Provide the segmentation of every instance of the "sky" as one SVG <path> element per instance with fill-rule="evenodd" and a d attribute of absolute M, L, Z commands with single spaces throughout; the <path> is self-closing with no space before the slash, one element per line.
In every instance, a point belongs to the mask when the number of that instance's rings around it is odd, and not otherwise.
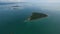
<path fill-rule="evenodd" d="M 36 4 L 36 2 L 40 4 L 37 5 L 41 7 L 40 8 L 52 10 L 56 10 L 54 11 L 59 10 L 60 12 L 60 0 L 0 0 L 0 2 L 32 2 Z"/>
<path fill-rule="evenodd" d="M 22 2 L 22 0 L 0 0 L 0 2 Z"/>
<path fill-rule="evenodd" d="M 60 0 L 0 0 L 0 2 L 60 2 Z"/>

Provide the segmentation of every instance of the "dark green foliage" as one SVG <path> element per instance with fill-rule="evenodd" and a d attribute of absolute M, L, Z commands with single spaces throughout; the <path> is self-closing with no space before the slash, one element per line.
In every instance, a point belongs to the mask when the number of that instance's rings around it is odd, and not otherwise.
<path fill-rule="evenodd" d="M 30 16 L 30 20 L 38 19 L 39 18 L 47 17 L 47 15 L 42 13 L 39 13 L 33 12 L 31 18 Z"/>

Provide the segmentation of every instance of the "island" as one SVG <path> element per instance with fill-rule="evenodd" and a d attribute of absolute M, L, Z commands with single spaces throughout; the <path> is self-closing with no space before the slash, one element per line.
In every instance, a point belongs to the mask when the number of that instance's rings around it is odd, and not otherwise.
<path fill-rule="evenodd" d="M 31 21 L 29 20 L 35 20 L 41 18 L 47 17 L 49 15 L 41 13 L 33 12 L 31 16 L 27 19 L 27 20 Z"/>
<path fill-rule="evenodd" d="M 21 7 L 19 6 L 11 6 L 14 7 Z"/>
<path fill-rule="evenodd" d="M 16 6 L 11 6 L 10 9 L 18 9 L 22 8 L 22 6 L 14 5 Z"/>

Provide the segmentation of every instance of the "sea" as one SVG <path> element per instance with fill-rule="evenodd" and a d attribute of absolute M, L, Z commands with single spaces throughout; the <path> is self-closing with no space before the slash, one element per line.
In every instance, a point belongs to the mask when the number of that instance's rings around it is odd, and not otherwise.
<path fill-rule="evenodd" d="M 2 5 L 0 2 L 0 34 L 60 34 L 60 7 L 59 3 L 32 3 L 22 2 L 20 3 L 16 3 L 12 4 L 11 2 L 11 4 L 7 3 L 9 4 L 2 3 Z M 36 12 L 43 13 L 48 15 L 48 17 L 43 18 L 30 21 L 27 21 L 27 19 L 30 15 L 31 17 L 32 12 Z M 12 7 L 14 6 L 20 6 L 18 7 Z"/>

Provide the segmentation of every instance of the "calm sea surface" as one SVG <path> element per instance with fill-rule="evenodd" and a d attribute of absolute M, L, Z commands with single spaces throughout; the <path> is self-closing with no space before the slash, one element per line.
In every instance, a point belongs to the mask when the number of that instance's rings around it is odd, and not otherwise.
<path fill-rule="evenodd" d="M 17 34 L 60 34 L 60 12 L 58 11 L 44 10 L 46 9 L 41 10 L 43 9 L 38 6 L 32 4 L 32 5 L 27 3 L 23 4 L 25 3 L 19 3 L 21 4 L 16 4 L 4 5 L 0 5 L 0 34 L 12 34 L 10 33 Z M 44 18 L 31 21 L 27 21 L 25 22 L 26 19 L 30 16 L 32 12 L 38 12 L 46 14 L 48 14 L 48 17 Z M 21 7 L 17 7 L 15 8 L 11 6 L 16 6 L 17 5 Z"/>

